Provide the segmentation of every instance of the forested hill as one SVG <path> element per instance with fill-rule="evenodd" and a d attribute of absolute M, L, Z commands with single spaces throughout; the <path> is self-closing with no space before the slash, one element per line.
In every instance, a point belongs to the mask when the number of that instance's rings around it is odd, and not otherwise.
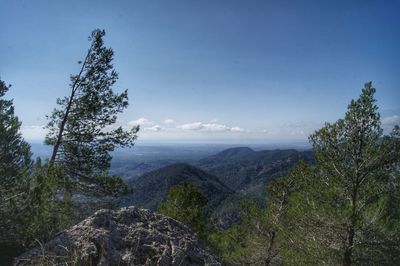
<path fill-rule="evenodd" d="M 208 206 L 211 209 L 215 208 L 223 200 L 230 195 L 234 193 L 231 189 L 224 185 L 217 177 L 189 164 L 177 163 L 144 174 L 137 179 L 128 180 L 127 182 L 133 187 L 133 193 L 121 199 L 121 204 L 125 206 L 133 205 L 155 210 L 160 202 L 165 199 L 170 188 L 175 185 L 185 183 L 189 183 L 202 191 L 207 197 L 209 201 Z"/>
<path fill-rule="evenodd" d="M 139 177 L 134 176 L 126 182 L 133 188 L 133 193 L 121 199 L 121 206 L 133 205 L 156 210 L 160 202 L 164 201 L 171 187 L 178 184 L 189 183 L 203 192 L 210 201 L 206 208 L 225 226 L 237 220 L 240 202 L 245 199 L 256 202 L 262 206 L 265 202 L 268 181 L 278 178 L 286 174 L 288 170 L 301 160 L 313 162 L 313 155 L 311 151 L 298 151 L 293 149 L 283 150 L 271 150 L 255 151 L 247 147 L 238 147 L 224 150 L 214 155 L 206 157 L 194 163 L 195 167 L 185 163 L 175 163 L 143 174 Z"/>
<path fill-rule="evenodd" d="M 214 155 L 206 157 L 206 158 L 200 160 L 200 162 L 207 163 L 212 163 L 216 161 L 222 161 L 237 160 L 241 160 L 250 156 L 252 156 L 257 153 L 252 149 L 248 147 L 236 147 L 234 148 L 229 148 L 222 151 Z"/>
<path fill-rule="evenodd" d="M 287 171 L 288 169 L 301 160 L 309 162 L 313 162 L 313 155 L 312 151 L 298 151 L 293 149 L 281 150 L 271 150 L 255 151 L 246 147 L 241 147 L 239 148 L 233 148 L 225 150 L 217 154 L 200 160 L 196 165 L 202 169 L 219 177 L 222 182 L 234 190 L 243 190 L 248 184 L 260 182 L 264 183 L 270 179 L 278 176 Z"/>

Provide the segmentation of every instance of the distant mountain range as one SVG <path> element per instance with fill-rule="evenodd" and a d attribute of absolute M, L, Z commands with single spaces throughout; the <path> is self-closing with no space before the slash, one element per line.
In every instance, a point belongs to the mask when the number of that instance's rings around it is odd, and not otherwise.
<path fill-rule="evenodd" d="M 234 148 L 228 149 L 209 157 L 200 160 L 195 165 L 206 171 L 219 177 L 221 181 L 235 191 L 241 190 L 246 186 L 260 180 L 267 181 L 272 178 L 278 173 L 286 171 L 300 160 L 311 161 L 312 159 L 312 151 L 304 151 L 300 152 L 294 149 L 284 150 L 275 150 L 255 151 L 246 147 L 241 148 Z"/>
<path fill-rule="evenodd" d="M 270 180 L 283 176 L 293 166 L 301 160 L 313 163 L 313 151 L 299 151 L 292 149 L 255 151 L 247 147 L 238 147 L 224 150 L 218 153 L 193 162 L 192 165 L 185 163 L 175 163 L 143 174 L 138 177 L 134 176 L 126 181 L 133 187 L 133 193 L 121 199 L 121 206 L 134 205 L 155 210 L 160 202 L 166 199 L 169 190 L 172 186 L 186 182 L 190 183 L 201 190 L 209 200 L 207 210 L 222 224 L 229 224 L 237 220 L 239 204 L 243 199 L 254 201 L 261 205 L 265 204 L 265 199 L 267 192 L 267 185 Z"/>

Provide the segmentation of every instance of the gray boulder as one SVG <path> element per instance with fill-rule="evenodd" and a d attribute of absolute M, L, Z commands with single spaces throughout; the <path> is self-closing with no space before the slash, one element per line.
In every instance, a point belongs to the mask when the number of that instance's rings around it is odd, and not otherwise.
<path fill-rule="evenodd" d="M 25 253 L 15 259 L 15 265 L 52 265 L 56 264 L 89 265 L 222 265 L 219 261 L 192 232 L 183 224 L 171 218 L 134 207 L 127 207 L 116 211 L 110 210 L 101 210 L 69 229 L 58 234 L 48 242 Z"/>

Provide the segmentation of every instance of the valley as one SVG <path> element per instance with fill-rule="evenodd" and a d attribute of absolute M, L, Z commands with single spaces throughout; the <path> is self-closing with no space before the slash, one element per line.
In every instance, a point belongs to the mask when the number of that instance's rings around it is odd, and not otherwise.
<path fill-rule="evenodd" d="M 164 160 L 152 161 L 149 156 L 149 161 L 135 164 L 125 164 L 125 173 L 135 173 L 130 176 L 124 175 L 125 180 L 132 188 L 134 192 L 118 199 L 118 205 L 123 207 L 132 205 L 156 211 L 159 203 L 164 201 L 171 187 L 184 183 L 189 183 L 203 192 L 209 200 L 206 211 L 220 226 L 226 227 L 238 221 L 239 205 L 243 200 L 254 202 L 261 206 L 265 206 L 265 199 L 267 191 L 267 185 L 269 181 L 285 175 L 289 169 L 302 160 L 313 164 L 313 155 L 311 151 L 299 151 L 294 149 L 260 150 L 256 151 L 248 147 L 236 147 L 222 150 L 214 154 L 195 160 L 201 153 L 197 152 L 185 160 L 180 160 L 184 157 L 178 151 L 175 158 L 171 156 Z M 121 170 L 114 168 L 113 171 L 117 172 Z"/>
<path fill-rule="evenodd" d="M 197 145 L 185 144 L 153 145 L 139 145 L 129 149 L 121 149 L 114 151 L 110 174 L 121 176 L 132 189 L 132 193 L 118 198 L 114 200 L 117 206 L 125 207 L 131 205 L 156 211 L 159 203 L 165 200 L 169 190 L 173 186 L 184 183 L 189 183 L 202 191 L 207 197 L 209 201 L 206 211 L 218 225 L 225 228 L 239 221 L 240 202 L 245 201 L 255 202 L 258 206 L 265 206 L 265 201 L 267 194 L 267 185 L 269 181 L 285 175 L 289 169 L 302 160 L 310 163 L 314 162 L 312 151 L 307 149 L 307 145 L 302 143 L 294 143 L 290 145 L 280 145 L 276 144 L 262 145 L 252 145 L 246 146 L 223 144 L 209 144 Z M 45 160 L 49 155 L 49 148 L 40 144 L 32 144 L 34 155 Z"/>

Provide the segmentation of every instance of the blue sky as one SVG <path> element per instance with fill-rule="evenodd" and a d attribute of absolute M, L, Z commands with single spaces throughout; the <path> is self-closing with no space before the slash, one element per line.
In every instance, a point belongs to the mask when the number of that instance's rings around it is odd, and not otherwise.
<path fill-rule="evenodd" d="M 82 59 L 89 44 L 86 38 L 94 28 L 103 28 L 107 32 L 105 43 L 116 51 L 114 65 L 120 76 L 115 91 L 129 90 L 130 106 L 120 117 L 119 124 L 127 126 L 137 123 L 142 124 L 139 141 L 226 142 L 238 143 L 253 142 L 263 143 L 303 140 L 326 121 L 334 121 L 343 115 L 350 100 L 358 96 L 364 83 L 372 79 L 377 90 L 377 97 L 384 124 L 387 128 L 400 121 L 400 14 L 400 1 L 205 1 L 74 1 L 1 0 L 0 5 L 0 77 L 13 85 L 8 96 L 14 99 L 17 114 L 23 123 L 22 131 L 27 140 L 40 141 L 45 133 L 42 127 L 46 122 L 45 116 L 55 107 L 55 99 L 68 94 L 69 75 L 79 71 L 77 61 Z"/>

